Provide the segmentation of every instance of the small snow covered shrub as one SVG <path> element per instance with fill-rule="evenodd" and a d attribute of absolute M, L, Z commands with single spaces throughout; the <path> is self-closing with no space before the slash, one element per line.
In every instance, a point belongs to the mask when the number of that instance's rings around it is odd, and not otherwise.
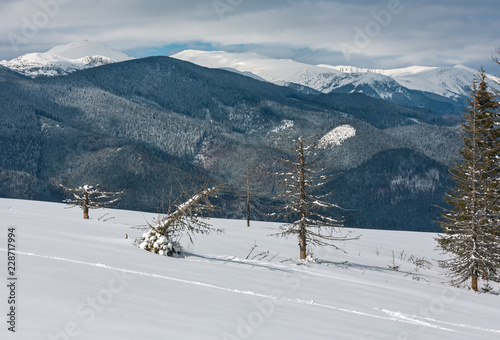
<path fill-rule="evenodd" d="M 318 259 L 311 251 L 308 251 L 307 254 L 306 258 L 304 260 L 305 262 L 312 263 L 317 263 Z"/>
<path fill-rule="evenodd" d="M 182 255 L 182 248 L 180 244 L 176 241 L 171 240 L 154 229 L 151 229 L 144 234 L 140 240 L 139 248 L 161 255 L 168 256 L 178 256 Z"/>

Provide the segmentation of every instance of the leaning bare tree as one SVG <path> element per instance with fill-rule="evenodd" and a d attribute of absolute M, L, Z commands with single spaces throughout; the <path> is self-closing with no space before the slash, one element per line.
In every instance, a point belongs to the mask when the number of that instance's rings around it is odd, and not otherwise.
<path fill-rule="evenodd" d="M 324 200 L 329 194 L 320 195 L 316 193 L 326 184 L 328 177 L 323 175 L 325 168 L 325 162 L 319 147 L 319 140 L 317 136 L 307 139 L 300 138 L 294 139 L 281 136 L 285 141 L 286 145 L 281 149 L 290 152 L 294 155 L 295 159 L 279 159 L 286 166 L 286 171 L 277 174 L 280 178 L 282 192 L 274 199 L 284 202 L 281 212 L 274 215 L 289 221 L 280 227 L 280 232 L 275 235 L 287 237 L 291 235 L 297 236 L 299 241 L 300 259 L 306 259 L 308 245 L 331 246 L 341 251 L 333 242 L 357 239 L 360 237 L 341 236 L 338 229 L 343 226 L 343 220 L 330 217 L 323 214 L 328 210 L 340 207 Z"/>
<path fill-rule="evenodd" d="M 92 186 L 87 184 L 76 188 L 68 188 L 60 184 L 60 187 L 72 194 L 73 198 L 65 199 L 63 202 L 73 206 L 79 206 L 83 211 L 83 219 L 89 219 L 89 209 L 94 209 L 108 207 L 121 199 L 121 195 L 125 192 L 122 191 L 118 192 L 107 192 L 100 189 L 99 184 Z"/>
<path fill-rule="evenodd" d="M 170 256 L 179 255 L 183 252 L 179 242 L 180 238 L 186 235 L 192 244 L 195 234 L 209 234 L 213 232 L 219 233 L 223 230 L 214 228 L 202 217 L 219 210 L 209 199 L 214 198 L 223 190 L 221 185 L 210 186 L 206 180 L 196 187 L 194 194 L 189 194 L 184 190 L 177 202 L 172 205 L 166 215 L 160 216 L 151 224 L 149 224 L 149 229 L 139 240 L 139 247 L 148 251 L 162 255 Z"/>

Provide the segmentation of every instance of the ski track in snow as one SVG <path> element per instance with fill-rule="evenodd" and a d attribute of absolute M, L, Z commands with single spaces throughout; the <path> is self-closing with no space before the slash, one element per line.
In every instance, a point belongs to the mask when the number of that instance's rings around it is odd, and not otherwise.
<path fill-rule="evenodd" d="M 429 324 L 429 322 L 433 322 L 445 325 L 465 328 L 473 330 L 486 331 L 496 333 L 500 333 L 500 330 L 480 327 L 466 324 L 460 324 L 442 321 L 430 318 L 420 316 L 416 315 L 411 315 L 399 312 L 395 312 L 383 309 L 376 309 L 387 314 L 395 317 L 413 321 L 416 324 L 428 327 L 432 327 L 435 328 L 433 324 Z M 447 328 L 442 328 L 445 329 Z"/>
<path fill-rule="evenodd" d="M 388 315 L 388 316 L 379 315 L 318 303 L 312 300 L 295 299 L 283 297 L 279 298 L 275 296 L 251 291 L 246 291 L 228 288 L 201 282 L 182 279 L 121 268 L 115 267 L 100 263 L 94 263 L 65 258 L 53 256 L 49 256 L 32 253 L 16 251 L 16 254 L 66 262 L 107 269 L 130 274 L 156 278 L 193 285 L 209 288 L 232 293 L 264 298 L 279 301 L 318 307 L 371 318 L 405 323 L 413 325 L 432 328 L 454 333 L 465 333 L 448 327 L 450 326 L 464 328 L 471 330 L 476 330 L 496 333 L 500 333 L 500 330 L 486 328 L 465 324 L 459 324 L 441 321 L 429 318 L 401 313 L 379 308 L 373 308 L 379 311 Z M 7 249 L 0 248 L 0 251 L 7 252 Z M 446 326 L 438 325 L 441 324 Z"/>

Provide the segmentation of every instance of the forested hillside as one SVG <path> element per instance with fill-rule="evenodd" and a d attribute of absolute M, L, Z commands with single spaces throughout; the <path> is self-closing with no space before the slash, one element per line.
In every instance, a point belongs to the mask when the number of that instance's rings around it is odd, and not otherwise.
<path fill-rule="evenodd" d="M 235 217 L 242 215 L 235 200 L 246 168 L 258 174 L 254 179 L 263 189 L 258 193 L 266 203 L 276 194 L 274 173 L 280 168 L 275 157 L 287 156 L 276 145 L 276 135 L 301 136 L 324 135 L 340 126 L 348 125 L 355 130 L 354 136 L 327 146 L 328 170 L 335 175 L 327 187 L 333 192 L 332 200 L 349 210 L 343 212 L 349 226 L 417 230 L 439 230 L 431 221 L 437 216 L 436 204 L 442 205 L 441 197 L 448 182 L 446 164 L 453 159 L 458 141 L 456 129 L 448 127 L 442 118 L 425 110 L 406 108 L 361 94 L 309 94 L 263 82 L 228 71 L 203 68 L 190 63 L 166 57 L 152 57 L 107 65 L 52 78 L 27 79 L 0 68 L 0 136 L 2 148 L 0 152 L 0 196 L 60 201 L 64 194 L 57 186 L 61 183 L 68 187 L 86 184 L 99 184 L 106 189 L 114 191 L 126 190 L 118 207 L 155 211 L 163 205 L 167 196 L 177 193 L 179 186 L 189 186 L 189 177 L 199 177 L 200 173 L 226 185 L 227 191 L 221 215 Z"/>

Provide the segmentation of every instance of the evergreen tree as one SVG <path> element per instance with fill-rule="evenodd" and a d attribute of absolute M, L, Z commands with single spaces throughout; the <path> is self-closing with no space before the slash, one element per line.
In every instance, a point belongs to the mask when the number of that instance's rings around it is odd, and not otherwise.
<path fill-rule="evenodd" d="M 483 111 L 485 115 L 484 120 L 484 129 L 486 132 L 484 138 L 480 141 L 480 145 L 484 150 L 485 165 L 484 178 L 486 189 L 485 193 L 487 206 L 486 215 L 488 221 L 489 232 L 495 234 L 500 235 L 500 105 L 498 101 L 498 94 L 494 94 L 488 87 L 483 69 L 482 68 L 479 76 L 481 81 L 478 87 L 478 100 L 477 104 L 478 110 Z"/>
<path fill-rule="evenodd" d="M 500 263 L 500 237 L 498 225 L 498 177 L 499 137 L 498 114 L 499 106 L 494 94 L 489 91 L 485 74 L 482 69 L 474 83 L 471 93 L 471 98 L 462 123 L 462 134 L 463 146 L 459 151 L 461 158 L 450 170 L 456 186 L 444 196 L 452 208 L 442 213 L 442 218 L 440 222 L 444 235 L 439 236 L 437 240 L 440 248 L 451 255 L 450 259 L 439 262 L 442 267 L 449 270 L 449 275 L 453 284 L 460 284 L 470 279 L 472 289 L 478 291 L 478 278 L 497 277 Z"/>
<path fill-rule="evenodd" d="M 497 108 L 495 112 L 494 123 L 496 130 L 494 136 L 491 138 L 496 139 L 497 143 L 491 150 L 491 154 L 493 161 L 493 166 L 494 170 L 492 178 L 493 178 L 493 198 L 492 203 L 495 207 L 494 212 L 496 220 L 496 228 L 495 232 L 500 234 L 500 141 L 500 110 L 497 105 Z M 494 90 L 497 97 L 500 97 L 500 94 L 498 90 Z M 496 78 L 496 83 L 500 86 L 500 78 Z M 495 60 L 500 66 L 500 60 L 497 58 Z M 497 47 L 497 51 L 500 56 L 500 47 Z"/>
<path fill-rule="evenodd" d="M 295 160 L 279 159 L 287 168 L 286 172 L 278 173 L 281 179 L 282 193 L 274 199 L 285 202 L 281 212 L 275 215 L 289 221 L 280 227 L 280 232 L 275 235 L 282 236 L 296 235 L 299 241 L 300 259 L 306 259 L 308 245 L 332 246 L 338 250 L 342 250 L 334 245 L 334 241 L 344 241 L 360 238 L 344 236 L 333 232 L 338 232 L 338 228 L 343 226 L 343 221 L 324 215 L 324 211 L 331 208 L 340 208 L 336 205 L 325 201 L 328 194 L 320 195 L 316 194 L 321 187 L 326 184 L 327 176 L 323 175 L 325 168 L 323 158 L 319 152 L 319 137 L 314 137 L 307 139 L 300 137 L 296 139 L 288 139 L 288 145 L 281 148 L 290 151 L 295 155 Z"/>

